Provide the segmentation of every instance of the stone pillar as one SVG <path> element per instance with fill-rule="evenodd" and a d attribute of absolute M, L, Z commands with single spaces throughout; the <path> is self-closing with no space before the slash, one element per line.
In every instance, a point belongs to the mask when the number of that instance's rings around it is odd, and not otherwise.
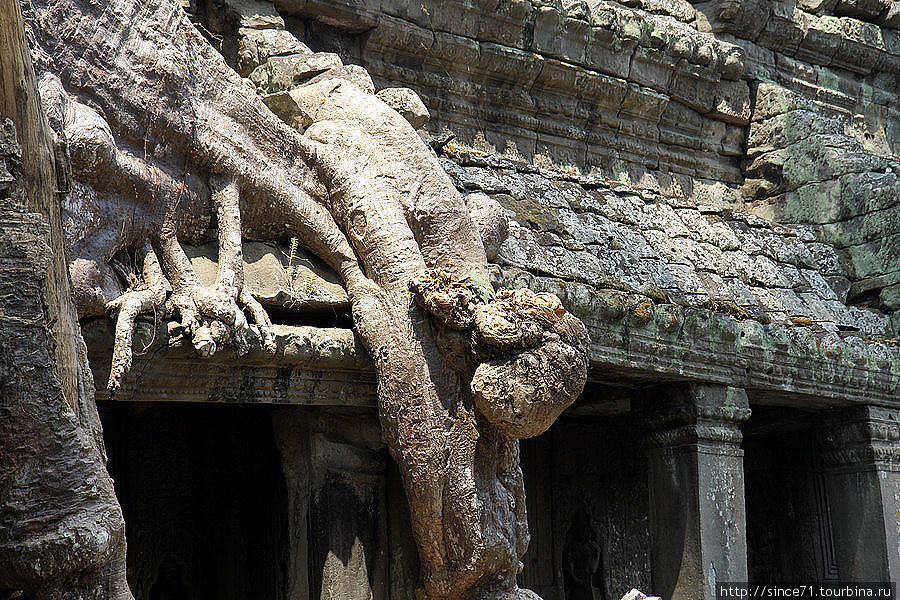
<path fill-rule="evenodd" d="M 287 495 L 287 536 L 288 540 L 285 591 L 285 600 L 308 600 L 310 596 L 308 545 L 308 517 L 311 489 L 311 469 L 309 433 L 310 411 L 302 407 L 284 407 L 272 411 L 272 419 L 274 438 L 280 454 Z"/>
<path fill-rule="evenodd" d="M 273 426 L 276 442 L 280 452 L 288 499 L 288 540 L 286 599 L 291 600 L 382 600 L 386 599 L 388 547 L 385 496 L 385 451 L 377 418 L 373 410 L 336 409 L 318 409 L 291 407 L 273 411 Z"/>
<path fill-rule="evenodd" d="M 648 428 L 648 482 L 650 509 L 652 594 L 673 600 L 714 600 L 716 581 L 746 581 L 748 577 L 745 511 L 742 439 L 739 424 L 749 418 L 750 412 L 746 393 L 743 389 L 709 384 L 675 384 L 658 388 L 642 403 L 644 421 Z"/>
<path fill-rule="evenodd" d="M 900 410 L 871 406 L 857 406 L 836 413 L 819 433 L 819 440 L 822 448 L 838 572 L 841 579 L 861 582 L 900 581 Z"/>
<path fill-rule="evenodd" d="M 381 438 L 381 430 L 374 410 L 343 409 L 323 410 L 310 424 L 311 489 L 309 511 L 309 535 L 310 597 L 320 600 L 386 600 L 388 546 L 385 495 L 385 475 L 387 452 Z"/>

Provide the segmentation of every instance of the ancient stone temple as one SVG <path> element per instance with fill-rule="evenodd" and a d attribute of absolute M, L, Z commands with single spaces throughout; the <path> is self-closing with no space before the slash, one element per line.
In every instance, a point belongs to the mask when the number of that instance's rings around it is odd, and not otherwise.
<path fill-rule="evenodd" d="M 715 600 L 717 582 L 900 582 L 900 3 L 892 0 L 415 0 L 0 0 L 0 351 L 0 600 L 475 600 L 618 600 L 633 587 L 668 600 Z"/>

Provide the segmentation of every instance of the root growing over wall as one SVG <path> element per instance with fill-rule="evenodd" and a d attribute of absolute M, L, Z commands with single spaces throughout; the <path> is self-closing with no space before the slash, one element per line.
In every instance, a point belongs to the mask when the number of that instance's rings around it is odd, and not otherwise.
<path fill-rule="evenodd" d="M 411 508 L 413 531 L 421 559 L 420 597 L 432 600 L 533 597 L 514 583 L 529 539 L 517 439 L 540 434 L 580 392 L 586 379 L 587 333 L 582 323 L 564 309 L 555 296 L 522 290 L 493 290 L 489 284 L 485 241 L 495 246 L 500 235 L 488 218 L 474 222 L 465 202 L 407 120 L 360 84 L 359 71 L 339 66 L 291 91 L 292 102 L 305 116 L 297 131 L 278 118 L 197 31 L 174 0 L 34 0 L 31 23 L 37 62 L 44 72 L 40 90 L 52 124 L 67 144 L 74 180 L 68 203 L 87 208 L 87 233 L 72 242 L 70 260 L 82 315 L 110 310 L 117 314 L 116 347 L 109 388 L 115 390 L 131 363 L 130 331 L 137 313 L 167 309 L 199 355 L 209 355 L 229 344 L 245 350 L 248 336 L 257 335 L 274 351 L 266 312 L 243 287 L 241 239 L 296 237 L 340 274 L 349 292 L 356 330 L 374 359 L 378 378 L 379 414 L 388 446 L 400 469 Z M 214 286 L 201 286 L 178 241 L 206 236 L 214 210 L 221 270 Z M 108 261 L 124 248 L 135 252 L 141 275 L 125 293 L 112 283 Z"/>

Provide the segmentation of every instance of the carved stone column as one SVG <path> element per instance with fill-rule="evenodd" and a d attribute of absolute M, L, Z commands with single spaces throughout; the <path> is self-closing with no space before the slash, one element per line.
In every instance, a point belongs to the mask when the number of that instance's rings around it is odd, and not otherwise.
<path fill-rule="evenodd" d="M 871 406 L 859 406 L 844 410 L 834 415 L 820 432 L 819 438 L 822 448 L 834 535 L 835 551 L 840 579 L 856 581 L 900 581 L 900 410 Z"/>
<path fill-rule="evenodd" d="M 273 412 L 273 427 L 282 462 L 288 498 L 288 549 L 287 596 L 288 600 L 384 600 L 386 596 L 388 548 L 385 497 L 385 452 L 377 419 L 373 411 L 345 409 L 316 410 L 292 407 Z"/>
<path fill-rule="evenodd" d="M 716 581 L 747 581 L 747 558 L 742 438 L 738 425 L 750 417 L 750 411 L 746 393 L 743 389 L 709 384 L 679 384 L 657 388 L 642 404 L 645 423 L 650 431 L 647 437 L 653 594 L 673 600 L 714 600 Z"/>

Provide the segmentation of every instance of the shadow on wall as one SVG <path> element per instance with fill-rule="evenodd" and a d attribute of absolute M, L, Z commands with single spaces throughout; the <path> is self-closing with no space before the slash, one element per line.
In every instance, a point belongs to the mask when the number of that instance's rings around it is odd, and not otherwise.
<path fill-rule="evenodd" d="M 355 485 L 342 480 L 339 474 L 332 472 L 327 474 L 327 481 L 312 497 L 309 516 L 310 536 L 310 574 L 312 598 L 360 598 L 369 597 L 371 589 L 379 587 L 376 581 L 380 565 L 376 565 L 376 557 L 386 549 L 379 548 L 382 538 L 378 510 L 382 503 L 379 496 L 382 492 L 379 485 L 363 486 L 358 481 Z M 355 576 L 346 576 L 351 571 Z"/>

